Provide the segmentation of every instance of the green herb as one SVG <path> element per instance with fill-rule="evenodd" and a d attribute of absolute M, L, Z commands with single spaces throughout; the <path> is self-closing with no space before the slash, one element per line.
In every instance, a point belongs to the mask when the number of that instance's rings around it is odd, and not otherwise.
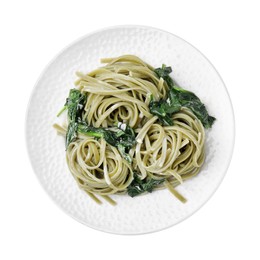
<path fill-rule="evenodd" d="M 98 138 L 104 138 L 107 142 L 108 143 L 114 146 L 118 145 L 117 144 L 117 137 L 115 133 L 104 128 L 97 128 L 90 126 L 83 122 L 81 122 L 78 126 L 78 132 L 88 136 L 90 136 Z"/>
<path fill-rule="evenodd" d="M 165 179 L 156 180 L 151 178 L 147 178 L 143 180 L 142 180 L 138 177 L 137 173 L 134 173 L 134 178 L 131 184 L 128 186 L 127 191 L 128 195 L 132 197 L 138 196 L 139 195 L 145 192 L 149 192 L 151 193 L 154 189 L 165 181 Z"/>
<path fill-rule="evenodd" d="M 84 106 L 86 102 L 86 95 L 82 94 L 81 93 L 79 90 L 75 89 L 71 89 L 68 97 L 64 106 L 67 107 L 68 111 L 68 115 L 70 120 L 75 122 L 79 120 L 81 120 L 83 109 L 84 111 Z"/>
<path fill-rule="evenodd" d="M 200 100 L 194 93 L 188 91 L 176 86 L 173 81 L 169 74 L 172 72 L 171 67 L 167 67 L 164 65 L 162 65 L 162 68 L 155 69 L 155 72 L 159 78 L 162 77 L 166 82 L 169 88 L 168 94 L 166 99 L 157 101 L 151 100 L 149 107 L 152 114 L 157 115 L 160 121 L 165 125 L 173 125 L 172 114 L 178 112 L 182 107 L 186 107 L 190 109 L 198 118 L 202 123 L 205 128 L 210 128 L 214 122 L 215 118 L 209 115 L 204 104 Z"/>
<path fill-rule="evenodd" d="M 117 147 L 118 150 L 124 159 L 131 163 L 132 160 L 128 153 L 131 148 L 135 143 L 135 134 L 132 128 L 128 126 L 126 126 L 125 130 L 116 127 L 108 128 L 97 128 L 90 126 L 83 122 L 82 122 L 80 123 L 79 123 L 77 128 L 78 132 L 85 135 L 92 136 L 98 138 L 103 138 L 107 141 L 106 142 L 113 146 Z"/>
<path fill-rule="evenodd" d="M 158 117 L 162 124 L 168 126 L 173 125 L 173 121 L 171 117 L 171 113 L 180 111 L 180 107 L 177 107 L 173 105 L 171 107 L 165 100 L 155 101 L 152 100 L 149 105 L 150 112 Z"/>
<path fill-rule="evenodd" d="M 175 93 L 176 97 L 179 101 L 183 107 L 186 107 L 190 109 L 197 117 L 202 123 L 205 128 L 210 128 L 213 124 L 216 119 L 215 117 L 209 115 L 204 104 L 201 101 L 195 94 L 189 91 L 185 90 L 181 88 L 174 87 L 169 91 Z"/>
<path fill-rule="evenodd" d="M 86 95 L 82 94 L 79 90 L 75 89 L 71 89 L 69 93 L 69 97 L 66 100 L 66 102 L 63 108 L 58 114 L 59 116 L 63 111 L 68 110 L 68 118 L 69 122 L 68 129 L 66 135 L 66 149 L 70 143 L 75 140 L 77 136 L 78 122 L 81 121 L 82 113 L 84 109 L 84 106 L 86 102 Z"/>
<path fill-rule="evenodd" d="M 172 79 L 169 75 L 172 71 L 172 68 L 170 66 L 168 67 L 164 64 L 163 63 L 162 68 L 157 68 L 156 67 L 155 72 L 159 78 L 163 78 L 166 82 L 168 86 L 173 86 L 174 84 L 174 83 Z"/>

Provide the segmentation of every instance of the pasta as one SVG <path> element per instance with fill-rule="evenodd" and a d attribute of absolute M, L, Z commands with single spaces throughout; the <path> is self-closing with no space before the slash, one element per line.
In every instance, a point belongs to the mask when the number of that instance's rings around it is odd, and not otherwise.
<path fill-rule="evenodd" d="M 115 58 L 107 58 L 100 61 L 107 64 L 87 74 L 77 72 L 78 79 L 75 83 L 77 89 L 71 92 L 62 111 L 68 110 L 68 122 L 61 125 L 54 125 L 58 133 L 66 137 L 66 158 L 69 169 L 79 187 L 98 203 L 101 203 L 101 197 L 113 205 L 117 203 L 108 196 L 112 194 L 128 194 L 133 197 L 137 195 L 157 189 L 166 188 L 182 202 L 186 202 L 185 198 L 176 191 L 175 187 L 198 174 L 204 162 L 205 156 L 205 128 L 210 127 L 215 119 L 205 112 L 198 109 L 199 99 L 192 93 L 188 91 L 182 94 L 185 90 L 178 88 L 169 76 L 170 67 L 162 66 L 162 68 L 155 69 L 136 56 L 130 55 L 126 55 Z M 189 94 L 189 102 L 184 101 Z"/>

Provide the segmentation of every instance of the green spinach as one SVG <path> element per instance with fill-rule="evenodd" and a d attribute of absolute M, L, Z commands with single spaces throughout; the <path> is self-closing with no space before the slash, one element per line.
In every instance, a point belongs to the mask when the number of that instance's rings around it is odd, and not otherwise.
<path fill-rule="evenodd" d="M 150 192 L 151 193 L 154 189 L 165 181 L 165 179 L 156 180 L 148 177 L 143 180 L 141 180 L 138 176 L 136 172 L 134 172 L 134 178 L 131 184 L 128 186 L 127 191 L 128 195 L 132 197 L 134 197 L 146 192 Z"/>
<path fill-rule="evenodd" d="M 76 89 L 71 89 L 69 95 L 69 96 L 66 100 L 66 102 L 64 106 L 67 107 L 68 111 L 68 115 L 70 120 L 72 121 L 76 121 L 81 120 L 83 109 L 84 111 L 84 106 L 86 102 L 87 97 L 78 90 Z"/>
<path fill-rule="evenodd" d="M 190 109 L 198 118 L 202 123 L 205 128 L 210 128 L 215 121 L 215 117 L 210 116 L 207 111 L 205 105 L 201 101 L 195 94 L 191 92 L 176 86 L 170 75 L 169 75 L 172 71 L 171 67 L 167 67 L 164 65 L 162 65 L 162 68 L 155 69 L 155 73 L 159 78 L 163 78 L 166 82 L 169 88 L 166 99 L 158 100 L 160 101 L 155 101 L 152 99 L 149 105 L 150 111 L 152 114 L 157 115 L 160 121 L 165 125 L 173 125 L 172 114 L 178 112 L 182 107 L 186 107 Z"/>
<path fill-rule="evenodd" d="M 197 117 L 202 123 L 205 128 L 211 128 L 211 127 L 216 119 L 215 117 L 209 115 L 205 106 L 197 96 L 193 93 L 189 91 L 182 89 L 183 88 L 173 87 L 175 88 L 171 88 L 170 92 L 173 92 L 176 96 L 176 97 L 179 101 L 183 107 L 186 107 L 190 109 Z"/>
<path fill-rule="evenodd" d="M 107 141 L 106 142 L 115 147 L 116 147 L 124 159 L 130 163 L 131 163 L 132 160 L 128 153 L 132 146 L 136 143 L 135 138 L 135 134 L 132 128 L 128 126 L 125 125 L 125 130 L 123 130 L 117 127 L 105 128 L 96 128 L 88 125 L 84 122 L 80 122 L 82 123 L 79 123 L 77 129 L 79 133 L 89 136 L 92 136 L 98 138 L 103 138 Z"/>
<path fill-rule="evenodd" d="M 67 109 L 68 111 L 68 121 L 69 119 L 68 129 L 66 135 L 66 149 L 70 143 L 75 140 L 77 136 L 78 122 L 81 120 L 82 116 L 82 112 L 83 112 L 87 97 L 78 90 L 76 89 L 71 89 L 69 93 L 69 97 L 66 100 L 64 107 L 58 115 Z"/>

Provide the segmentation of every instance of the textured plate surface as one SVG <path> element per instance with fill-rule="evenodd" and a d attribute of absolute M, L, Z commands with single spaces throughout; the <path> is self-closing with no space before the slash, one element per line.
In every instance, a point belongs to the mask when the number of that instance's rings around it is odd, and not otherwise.
<path fill-rule="evenodd" d="M 157 231 L 173 225 L 188 217 L 203 205 L 216 190 L 224 176 L 229 164 L 233 150 L 234 138 L 234 119 L 231 103 L 226 89 L 219 75 L 209 61 L 195 48 L 183 40 L 171 34 L 154 28 L 134 26 L 121 26 L 106 29 L 88 35 L 72 44 L 64 50 L 50 63 L 41 76 L 34 89 L 29 104 L 26 125 L 26 136 L 29 155 L 34 170 L 45 190 L 57 204 L 67 213 L 79 221 L 93 228 L 104 231 L 121 234 L 137 234 Z M 206 150 L 206 162 L 200 174 L 177 188 L 189 201 L 183 205 L 166 190 L 157 191 L 148 195 L 133 198 L 126 196 L 112 196 L 119 204 L 115 207 L 105 203 L 101 206 L 97 205 L 82 191 L 78 188 L 66 165 L 64 142 L 63 138 L 58 136 L 52 126 L 56 120 L 56 114 L 64 103 L 69 91 L 74 85 L 76 71 L 88 72 L 100 66 L 100 58 L 117 56 L 125 54 L 135 54 L 156 68 L 163 64 L 172 65 L 174 79 L 181 86 L 196 93 L 206 105 L 210 113 L 214 115 L 217 119 L 211 130 L 207 131 Z"/>

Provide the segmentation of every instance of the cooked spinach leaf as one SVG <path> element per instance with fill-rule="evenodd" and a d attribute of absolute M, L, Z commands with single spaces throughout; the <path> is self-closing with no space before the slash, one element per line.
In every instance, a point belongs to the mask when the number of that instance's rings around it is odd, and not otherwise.
<path fill-rule="evenodd" d="M 212 116 L 209 115 L 204 104 L 201 101 L 195 94 L 189 91 L 183 89 L 181 88 L 175 87 L 170 90 L 170 92 L 175 92 L 176 97 L 179 101 L 183 107 L 186 107 L 190 109 L 197 117 L 202 123 L 205 128 L 210 128 L 214 122 L 216 118 Z"/>
<path fill-rule="evenodd" d="M 143 180 L 141 180 L 138 176 L 136 172 L 134 174 L 134 178 L 131 184 L 128 186 L 127 191 L 128 195 L 132 197 L 138 196 L 139 195 L 145 192 L 149 192 L 151 193 L 154 189 L 165 181 L 165 179 L 156 180 L 149 177 Z"/>
<path fill-rule="evenodd" d="M 174 85 L 174 83 L 172 79 L 169 75 L 172 71 L 172 69 L 169 65 L 168 67 L 164 64 L 163 63 L 162 68 L 157 68 L 156 67 L 155 72 L 159 78 L 163 78 L 166 82 L 169 87 Z"/>
<path fill-rule="evenodd" d="M 59 117 L 67 108 L 68 110 L 68 115 L 70 119 L 71 120 L 73 121 L 77 117 L 81 117 L 81 114 L 84 108 L 84 105 L 86 101 L 86 95 L 82 94 L 79 90 L 75 89 L 71 89 L 69 93 L 69 97 L 67 98 L 63 108 L 58 112 L 57 117 Z"/>
<path fill-rule="evenodd" d="M 68 110 L 68 115 L 70 120 L 72 121 L 76 121 L 81 120 L 82 114 L 86 100 L 86 95 L 82 94 L 79 90 L 75 89 L 71 89 L 69 95 L 69 96 L 66 101 L 65 106 Z"/>
<path fill-rule="evenodd" d="M 171 97 L 169 97 L 165 100 L 154 101 L 152 100 L 149 105 L 150 112 L 158 117 L 162 124 L 168 126 L 173 125 L 173 121 L 171 117 L 171 114 L 179 111 L 181 107 L 181 105 L 178 99 L 174 99 Z"/>
<path fill-rule="evenodd" d="M 159 78 L 162 77 L 166 82 L 169 88 L 168 94 L 166 99 L 164 100 L 155 101 L 151 100 L 149 107 L 152 114 L 157 115 L 160 121 L 165 125 L 172 125 L 173 123 L 171 116 L 174 113 L 178 112 L 182 107 L 186 107 L 190 109 L 198 118 L 202 123 L 205 128 L 210 128 L 214 122 L 215 118 L 209 115 L 207 111 L 205 106 L 197 96 L 193 93 L 176 86 L 173 81 L 169 74 L 172 72 L 171 67 L 167 67 L 164 65 L 162 65 L 162 68 L 155 69 L 155 73 Z"/>
<path fill-rule="evenodd" d="M 86 100 L 86 95 L 82 94 L 79 90 L 75 89 L 71 89 L 69 93 L 69 96 L 66 100 L 66 102 L 63 108 L 58 114 L 58 117 L 63 111 L 68 110 L 68 120 L 69 122 L 67 131 L 66 136 L 66 149 L 70 143 L 75 140 L 77 136 L 78 122 L 81 121 L 82 114 Z"/>
<path fill-rule="evenodd" d="M 82 122 L 78 124 L 78 129 L 77 127 L 78 132 L 85 135 L 92 136 L 98 138 L 103 138 L 111 145 L 116 147 L 124 159 L 131 163 L 131 158 L 128 153 L 131 148 L 135 143 L 135 134 L 132 128 L 128 126 L 125 125 L 125 130 L 116 127 L 108 128 L 97 128 L 90 126 L 83 122 Z"/>

